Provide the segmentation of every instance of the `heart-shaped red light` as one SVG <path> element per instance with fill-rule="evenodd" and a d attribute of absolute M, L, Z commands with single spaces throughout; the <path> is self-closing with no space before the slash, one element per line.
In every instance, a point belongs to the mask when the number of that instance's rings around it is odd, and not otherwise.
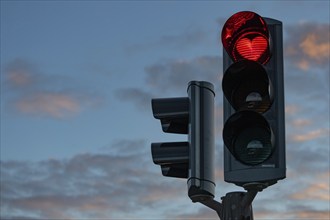
<path fill-rule="evenodd" d="M 257 36 L 251 40 L 247 38 L 242 38 L 237 42 L 237 46 L 236 47 L 238 53 L 245 59 L 251 60 L 254 61 L 258 61 L 261 56 L 266 52 L 268 45 L 267 39 L 261 36 Z"/>

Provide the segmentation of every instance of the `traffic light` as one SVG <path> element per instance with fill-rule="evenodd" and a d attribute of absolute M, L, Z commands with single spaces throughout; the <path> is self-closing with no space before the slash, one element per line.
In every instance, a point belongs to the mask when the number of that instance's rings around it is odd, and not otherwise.
<path fill-rule="evenodd" d="M 162 174 L 169 177 L 186 178 L 188 187 L 188 195 L 194 203 L 214 198 L 215 185 L 214 168 L 214 152 L 215 148 L 214 131 L 214 87 L 211 83 L 203 81 L 191 81 L 188 85 L 188 97 L 152 99 L 152 106 L 153 116 L 161 121 L 162 130 L 168 133 L 187 134 L 188 141 L 180 142 L 151 143 L 151 147 L 153 162 L 161 167 Z"/>
<path fill-rule="evenodd" d="M 284 107 L 283 61 L 282 24 L 279 20 L 264 18 L 253 12 L 247 11 L 242 11 L 231 16 L 224 25 L 221 35 L 223 46 L 223 67 L 224 73 L 222 81 L 224 114 L 223 140 L 224 144 L 224 180 L 240 186 L 244 186 L 254 183 L 260 183 L 267 187 L 286 177 L 285 152 L 285 130 Z"/>

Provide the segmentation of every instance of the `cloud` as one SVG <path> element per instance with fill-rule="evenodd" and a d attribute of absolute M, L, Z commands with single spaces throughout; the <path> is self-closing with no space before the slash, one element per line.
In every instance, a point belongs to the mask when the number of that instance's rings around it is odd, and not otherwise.
<path fill-rule="evenodd" d="M 159 167 L 153 166 L 149 150 L 144 140 L 120 140 L 107 147 L 108 153 L 80 154 L 68 159 L 52 159 L 35 162 L 9 161 L 1 161 L 1 218 L 13 218 L 17 216 L 23 216 L 27 218 L 44 219 L 58 218 L 62 219 L 99 218 L 135 218 L 139 216 L 157 217 L 162 210 L 177 209 L 177 206 L 164 206 L 168 201 L 174 198 L 178 201 L 182 200 L 191 203 L 186 194 L 186 181 L 181 181 L 177 179 L 159 178 L 161 174 Z M 120 150 L 120 145 L 124 146 L 125 151 Z"/>
<path fill-rule="evenodd" d="M 302 127 L 310 125 L 312 122 L 310 119 L 300 118 L 298 119 L 296 119 L 292 121 L 291 120 L 291 124 L 295 127 Z"/>
<path fill-rule="evenodd" d="M 327 197 L 329 194 L 329 170 L 325 171 L 320 171 L 314 168 L 314 172 L 303 170 L 296 170 L 292 171 L 289 166 L 288 170 L 295 173 L 287 176 L 287 178 L 259 193 L 253 203 L 254 214 L 256 219 L 320 219 L 325 220 L 329 214 L 329 201 Z M 290 160 L 286 161 L 290 163 Z"/>
<path fill-rule="evenodd" d="M 8 78 L 7 82 L 12 86 L 21 87 L 25 87 L 34 83 L 35 81 L 35 75 L 33 75 L 33 71 L 34 73 L 35 71 L 32 65 L 23 61 L 24 60 L 17 60 L 7 65 L 6 71 L 8 72 Z"/>
<path fill-rule="evenodd" d="M 285 43 L 285 51 L 286 58 L 289 58 L 296 67 L 302 70 L 306 71 L 311 69 L 311 67 L 329 67 L 330 45 L 330 28 L 329 24 L 311 23 L 303 23 L 296 25 L 290 25 L 285 28 L 287 36 Z"/>
<path fill-rule="evenodd" d="M 32 115 L 43 115 L 56 118 L 63 118 L 69 116 L 70 114 L 74 114 L 78 113 L 81 109 L 79 101 L 75 99 L 71 96 L 67 94 L 45 93 L 38 93 L 36 94 L 31 94 L 27 97 L 23 97 L 15 102 L 16 109 L 20 112 Z"/>
<path fill-rule="evenodd" d="M 175 60 L 157 63 L 149 66 L 144 69 L 147 75 L 146 81 L 147 85 L 159 92 L 170 92 L 174 91 L 183 90 L 187 87 L 188 82 L 193 80 L 208 81 L 213 83 L 218 82 L 222 74 L 222 61 L 221 57 L 217 56 L 200 56 L 190 60 Z"/>
<path fill-rule="evenodd" d="M 207 34 L 205 31 L 194 29 L 196 30 L 191 30 L 191 29 L 184 32 L 177 34 L 173 34 L 171 35 L 169 34 L 161 36 L 161 37 L 158 43 L 160 45 L 172 45 L 176 47 L 177 48 L 187 47 L 192 45 L 197 44 L 204 41 L 204 40 L 207 36 Z"/>
<path fill-rule="evenodd" d="M 324 62 L 324 60 L 329 60 L 329 50 L 330 46 L 329 37 L 329 28 L 330 26 L 328 26 L 328 33 L 327 31 L 328 37 L 328 41 L 322 35 L 314 33 L 310 33 L 306 36 L 305 36 L 303 40 L 299 45 L 299 46 L 304 53 L 305 54 L 310 58 L 313 59 L 318 62 Z"/>
<path fill-rule="evenodd" d="M 205 42 L 205 40 L 208 36 L 207 32 L 201 29 L 195 27 L 193 28 L 189 28 L 179 33 L 174 34 L 168 33 L 161 36 L 156 40 L 152 40 L 147 43 L 140 43 L 132 44 L 126 47 L 126 50 L 128 53 L 144 51 L 148 49 L 160 48 L 183 49 L 188 49 L 193 46 L 200 44 L 201 42 Z"/>
<path fill-rule="evenodd" d="M 328 129 L 324 129 L 320 128 L 322 129 L 313 130 L 307 133 L 303 134 L 295 134 L 291 137 L 294 141 L 301 142 L 308 141 L 320 138 L 321 137 L 328 136 L 329 138 L 329 131 Z"/>
<path fill-rule="evenodd" d="M 305 210 L 307 211 L 299 211 L 296 216 L 298 217 L 296 218 L 303 219 L 318 219 L 322 220 L 325 219 L 323 220 L 329 219 L 330 215 L 329 217 L 329 211 L 310 210 Z"/>
<path fill-rule="evenodd" d="M 1 218 L 15 219 L 19 217 L 35 219 L 121 219 L 125 218 L 136 219 L 193 219 L 218 219 L 217 214 L 212 210 L 200 204 L 195 204 L 188 198 L 186 180 L 165 177 L 161 176 L 160 168 L 152 163 L 149 144 L 144 140 L 118 140 L 101 149 L 103 153 L 89 153 L 79 154 L 67 159 L 50 159 L 37 162 L 11 161 L 1 161 L 0 171 L 1 177 Z M 278 184 L 266 189 L 258 195 L 254 203 L 254 209 L 255 217 L 260 219 L 283 218 L 283 219 L 316 216 L 324 217 L 327 210 L 325 206 L 330 199 L 326 196 L 329 190 L 328 178 L 329 172 L 325 171 L 320 173 L 303 170 L 295 170 L 295 174 L 300 176 L 289 176 L 287 180 L 282 181 Z M 217 189 L 222 196 L 227 192 L 237 190 L 231 184 L 223 183 L 223 169 L 218 149 L 216 156 Z M 314 205 L 307 206 L 309 200 L 313 200 Z M 311 182 L 310 178 L 319 180 L 316 182 Z M 216 145 L 219 149 L 223 145 Z M 219 194 L 215 199 L 219 201 Z"/>
<path fill-rule="evenodd" d="M 130 101 L 134 103 L 138 108 L 146 110 L 151 108 L 151 100 L 153 97 L 153 95 L 141 89 L 137 88 L 122 88 L 124 89 L 119 89 L 115 92 L 115 96 L 120 100 L 126 101 Z"/>
<path fill-rule="evenodd" d="M 330 199 L 329 182 L 321 182 L 319 181 L 312 184 L 307 188 L 299 192 L 295 193 L 292 195 L 291 196 L 292 199 L 299 200 L 308 200 L 306 199 L 313 200 L 319 200 L 330 201 Z"/>
<path fill-rule="evenodd" d="M 295 175 L 289 177 L 294 178 L 298 178 L 300 174 L 310 178 L 315 175 L 315 169 L 319 172 L 324 172 L 329 170 L 329 132 L 325 129 L 315 129 L 302 134 L 300 133 L 295 134 L 293 130 L 291 133 L 288 133 L 286 141 L 286 159 L 287 167 L 289 175 Z"/>
<path fill-rule="evenodd" d="M 213 82 L 220 82 L 221 75 L 221 67 L 222 59 L 218 56 L 201 56 L 188 60 L 169 60 L 151 65 L 145 68 L 146 78 L 146 83 L 143 89 L 139 88 L 125 88 L 116 90 L 114 94 L 116 98 L 122 101 L 128 101 L 132 103 L 140 109 L 151 111 L 151 98 L 178 97 L 187 96 L 187 88 L 190 81 L 196 80 Z M 222 104 L 217 103 L 216 115 L 222 117 L 222 112 L 219 108 Z M 216 83 L 215 86 L 216 94 L 220 94 L 220 88 Z M 216 120 L 221 122 L 221 117 Z"/>
<path fill-rule="evenodd" d="M 218 220 L 219 218 L 216 212 L 213 210 L 203 206 L 200 204 L 196 204 L 198 207 L 197 211 L 196 208 L 193 212 L 181 215 L 175 215 L 173 212 L 172 217 L 168 218 L 170 219 L 183 220 L 189 220 L 193 219 L 198 220 Z"/>
<path fill-rule="evenodd" d="M 278 219 L 289 219 L 296 220 L 294 219 L 305 220 L 325 220 L 329 219 L 329 211 L 325 210 L 309 209 L 311 208 L 304 207 L 302 210 L 292 211 L 289 210 L 283 211 L 265 210 L 260 212 L 254 212 L 255 219 L 269 220 Z"/>
<path fill-rule="evenodd" d="M 299 111 L 299 107 L 295 105 L 286 105 L 285 108 L 285 114 L 288 115 L 293 115 Z"/>
<path fill-rule="evenodd" d="M 7 64 L 4 69 L 4 94 L 5 103 L 9 109 L 13 108 L 16 112 L 31 116 L 40 116 L 61 119 L 74 116 L 80 113 L 86 108 L 98 106 L 102 103 L 103 98 L 94 92 L 82 88 L 70 78 L 63 76 L 52 76 L 41 72 L 35 64 L 23 59 L 16 59 Z"/>
<path fill-rule="evenodd" d="M 289 141 L 301 143 L 314 140 L 328 136 L 329 130 L 329 78 L 330 40 L 329 24 L 315 23 L 307 23 L 295 24 L 284 26 L 284 59 L 285 63 L 284 70 L 285 96 L 287 106 L 286 111 L 287 128 Z M 329 145 L 329 141 L 324 141 L 322 145 Z"/>

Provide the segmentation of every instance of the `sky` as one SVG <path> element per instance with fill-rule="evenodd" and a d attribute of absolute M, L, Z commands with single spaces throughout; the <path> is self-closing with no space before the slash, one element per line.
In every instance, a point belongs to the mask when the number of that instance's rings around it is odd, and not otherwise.
<path fill-rule="evenodd" d="M 0 219 L 219 219 L 214 211 L 198 203 L 192 203 L 187 194 L 186 180 L 174 178 L 163 177 L 159 167 L 152 163 L 150 144 L 154 142 L 185 141 L 187 136 L 162 133 L 159 121 L 153 118 L 151 107 L 151 98 L 179 97 L 186 96 L 187 83 L 192 80 L 210 81 L 215 86 L 216 120 L 216 201 L 229 192 L 244 190 L 223 180 L 222 103 L 222 47 L 219 38 L 223 24 L 234 13 L 244 10 L 251 10 L 265 17 L 273 18 L 283 22 L 284 44 L 284 73 L 285 93 L 287 178 L 259 193 L 253 203 L 255 220 L 269 219 L 312 220 L 329 219 L 330 194 L 329 189 L 329 104 L 329 77 L 330 49 L 329 1 L 133 1 L 13 1 L 1 0 L 0 58 L 1 62 L 1 90 Z"/>

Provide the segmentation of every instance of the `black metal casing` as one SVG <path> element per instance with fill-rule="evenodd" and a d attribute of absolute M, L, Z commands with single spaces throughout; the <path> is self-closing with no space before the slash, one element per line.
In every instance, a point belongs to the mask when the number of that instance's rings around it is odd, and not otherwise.
<path fill-rule="evenodd" d="M 273 102 L 270 108 L 265 112 L 261 114 L 268 122 L 274 136 L 274 149 L 270 157 L 262 163 L 255 165 L 247 165 L 236 159 L 233 154 L 229 151 L 228 146 L 224 145 L 224 179 L 226 182 L 235 183 L 236 185 L 243 186 L 248 183 L 259 182 L 268 185 L 276 184 L 277 180 L 286 178 L 285 147 L 285 125 L 284 102 L 283 60 L 283 55 L 282 22 L 269 18 L 264 18 L 267 24 L 271 38 L 272 55 L 268 63 L 263 65 L 271 82 L 273 89 Z M 231 105 L 224 95 L 223 103 L 224 109 L 224 122 L 226 122 L 230 116 L 237 112 Z M 225 72 L 233 62 L 224 49 L 223 52 L 223 71 Z"/>
<path fill-rule="evenodd" d="M 188 134 L 188 142 L 178 142 L 156 143 L 151 143 L 152 156 L 154 163 L 161 166 L 163 176 L 182 178 L 187 178 L 188 191 L 188 195 L 193 202 L 197 202 L 209 199 L 214 198 L 215 188 L 214 161 L 215 144 L 214 131 L 214 87 L 211 83 L 203 81 L 191 81 L 188 85 L 188 97 L 152 99 L 152 108 L 154 117 L 160 120 L 163 131 L 169 133 Z"/>

